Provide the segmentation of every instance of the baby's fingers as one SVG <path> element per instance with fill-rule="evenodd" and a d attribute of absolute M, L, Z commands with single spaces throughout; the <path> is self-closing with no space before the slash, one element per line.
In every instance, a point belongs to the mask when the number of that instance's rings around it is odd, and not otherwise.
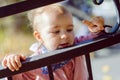
<path fill-rule="evenodd" d="M 7 62 L 6 58 L 7 57 L 3 58 L 2 62 L 2 66 L 6 68 L 7 66 Z"/>
<path fill-rule="evenodd" d="M 86 25 L 91 32 L 96 32 L 96 30 L 95 30 L 97 27 L 97 25 L 95 25 L 91 22 L 87 20 L 83 20 L 82 22 Z"/>
<path fill-rule="evenodd" d="M 8 60 L 7 61 L 7 66 L 11 71 L 15 71 L 16 69 L 15 68 L 16 64 L 15 66 L 16 63 L 11 59 L 10 59 Z"/>
<path fill-rule="evenodd" d="M 94 17 L 91 22 L 95 25 L 99 26 L 98 27 L 98 30 L 104 30 L 104 19 L 103 18 L 98 16 L 99 17 Z"/>
<path fill-rule="evenodd" d="M 95 24 L 102 25 L 104 25 L 104 19 L 102 17 L 98 16 L 96 17 L 94 17 L 91 22 Z"/>
<path fill-rule="evenodd" d="M 21 54 L 20 57 L 20 59 L 24 61 L 25 59 L 26 61 L 26 56 Z"/>
<path fill-rule="evenodd" d="M 22 65 L 20 59 L 21 59 L 20 56 L 15 56 L 15 60 L 16 64 L 18 67 L 19 69 Z"/>
<path fill-rule="evenodd" d="M 11 71 L 15 71 L 16 69 L 16 71 L 19 70 L 20 66 L 21 67 L 20 57 L 17 55 L 12 55 L 8 57 L 7 60 L 7 66 Z"/>
<path fill-rule="evenodd" d="M 81 22 L 87 26 L 93 26 L 95 25 L 91 22 L 87 20 L 84 20 Z"/>

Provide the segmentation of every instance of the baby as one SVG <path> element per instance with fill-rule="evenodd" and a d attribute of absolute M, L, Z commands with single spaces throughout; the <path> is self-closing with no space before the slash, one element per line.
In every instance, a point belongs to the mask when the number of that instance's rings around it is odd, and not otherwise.
<path fill-rule="evenodd" d="M 35 55 L 38 55 L 43 54 L 47 52 L 62 48 L 68 47 L 74 44 L 74 40 L 75 38 L 73 30 L 74 28 L 72 16 L 72 14 L 62 6 L 59 4 L 52 4 L 50 5 L 35 9 L 29 12 L 28 17 L 30 21 L 33 28 L 33 34 L 37 41 L 38 41 L 37 46 L 34 46 L 34 54 L 31 56 Z M 54 79 L 57 80 L 88 80 L 88 73 L 85 65 L 84 56 L 80 56 L 72 59 L 63 61 L 64 62 L 59 62 L 59 64 L 55 64 L 52 66 L 56 67 L 53 71 Z M 12 80 L 49 80 L 49 75 L 47 70 L 45 66 L 41 68 L 29 71 L 12 76 Z M 20 54 L 12 54 L 5 57 L 4 58 L 2 62 L 3 66 L 7 67 L 8 68 L 12 71 L 18 71 L 21 66 L 22 68 L 21 60 L 26 60 L 26 58 L 24 55 Z M 90 31 L 93 32 L 99 32 L 103 30 L 103 23 L 101 24 L 97 23 L 93 24 L 94 22 L 94 21 L 92 22 L 85 20 L 84 23 L 89 26 Z M 96 19 L 100 20 L 99 18 Z M 63 64 L 62 65 L 62 66 L 59 65 Z M 95 21 L 96 23 L 96 20 Z"/>

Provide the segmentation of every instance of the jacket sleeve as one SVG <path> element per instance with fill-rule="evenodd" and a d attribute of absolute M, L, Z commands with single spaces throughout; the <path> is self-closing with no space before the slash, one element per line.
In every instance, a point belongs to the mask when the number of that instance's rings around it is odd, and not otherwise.
<path fill-rule="evenodd" d="M 90 33 L 90 34 L 82 36 L 75 37 L 74 42 L 75 44 L 86 41 L 87 40 L 92 40 L 100 35 L 94 33 Z"/>

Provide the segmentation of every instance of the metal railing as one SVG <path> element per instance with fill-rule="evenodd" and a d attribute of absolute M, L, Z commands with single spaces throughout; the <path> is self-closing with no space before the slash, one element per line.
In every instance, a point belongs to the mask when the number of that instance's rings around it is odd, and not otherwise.
<path fill-rule="evenodd" d="M 120 43 L 120 33 L 118 33 L 113 35 L 112 35 L 102 38 L 99 39 L 91 42 L 84 43 L 83 45 L 81 44 L 82 45 L 78 45 L 71 47 L 67 48 L 53 51 L 54 52 L 50 52 L 46 54 L 42 54 L 37 56 L 27 58 L 27 61 L 23 62 L 22 65 L 22 66 L 19 71 L 17 71 L 13 72 L 8 69 L 1 69 L 0 72 L 0 78 L 7 77 L 20 73 L 35 69 L 45 66 L 49 66 L 50 68 L 50 65 L 55 63 L 57 62 L 64 61 L 64 60 L 72 58 L 83 55 L 87 55 L 91 52 L 107 47 L 115 44 Z M 86 59 L 88 59 L 87 57 Z M 88 66 L 90 66 L 89 64 Z M 88 72 L 90 73 L 92 72 Z M 50 75 L 52 75 L 51 73 Z M 92 74 L 88 74 L 90 75 Z M 52 78 L 51 80 L 53 80 Z M 92 80 L 91 78 L 90 80 Z M 60 58 L 61 57 L 63 58 Z"/>
<path fill-rule="evenodd" d="M 120 24 L 120 8 L 120 4 L 119 0 L 114 0 L 115 6 L 116 4 L 117 16 L 118 19 L 115 26 L 113 26 L 111 32 L 105 32 L 105 34 L 98 37 L 93 41 L 87 41 L 87 43 L 77 45 L 69 47 L 69 48 L 62 49 L 53 51 L 46 54 L 40 54 L 42 55 L 27 58 L 27 60 L 26 61 L 22 63 L 22 66 L 19 71 L 17 71 L 13 72 L 8 69 L 4 69 L 4 68 L 0 70 L 0 78 L 8 77 L 9 80 L 12 80 L 11 76 L 24 72 L 35 69 L 45 66 L 47 66 L 49 71 L 50 80 L 54 80 L 54 78 L 52 72 L 51 64 L 53 64 L 57 62 L 63 61 L 67 59 L 73 58 L 78 56 L 85 55 L 86 59 L 86 62 L 89 74 L 89 80 L 93 80 L 92 72 L 91 67 L 90 58 L 89 53 L 106 47 L 119 43 L 120 43 L 120 32 L 117 32 L 119 28 Z M 43 6 L 45 6 L 45 5 L 61 1 L 64 1 L 62 0 L 27 0 L 22 2 L 21 2 L 6 6 L 0 7 L 0 17 L 3 17 L 11 15 L 22 12 L 28 10 Z M 102 2 L 98 2 L 95 0 L 92 1 L 96 2 L 94 3 L 100 5 L 103 1 L 104 0 L 99 0 Z M 105 27 L 110 27 L 107 25 L 105 25 Z M 28 5 L 30 6 L 27 6 Z M 60 58 L 61 57 L 63 58 Z"/>

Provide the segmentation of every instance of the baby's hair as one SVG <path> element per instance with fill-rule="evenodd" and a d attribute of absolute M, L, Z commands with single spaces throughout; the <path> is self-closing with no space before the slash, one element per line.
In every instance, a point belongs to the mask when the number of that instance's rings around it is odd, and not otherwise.
<path fill-rule="evenodd" d="M 35 17 L 36 15 L 40 15 L 44 13 L 47 13 L 56 12 L 60 14 L 65 14 L 70 12 L 68 10 L 64 8 L 65 7 L 60 4 L 56 3 L 57 4 L 52 4 L 38 8 L 32 10 L 28 12 L 28 20 L 30 21 L 30 25 L 34 28 L 32 29 L 35 30 L 38 28 L 35 26 Z"/>

